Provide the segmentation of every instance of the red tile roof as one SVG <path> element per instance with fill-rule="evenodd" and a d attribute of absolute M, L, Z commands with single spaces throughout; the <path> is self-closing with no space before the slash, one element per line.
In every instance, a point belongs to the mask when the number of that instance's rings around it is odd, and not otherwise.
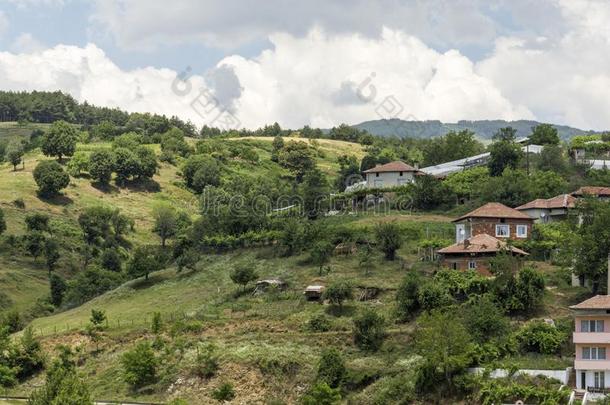
<path fill-rule="evenodd" d="M 488 203 L 460 217 L 452 222 L 457 222 L 467 218 L 506 218 L 515 219 L 534 220 L 527 215 L 517 210 L 506 206 L 500 203 Z"/>
<path fill-rule="evenodd" d="M 368 170 L 364 171 L 364 173 L 368 173 L 391 172 L 419 172 L 419 170 L 401 161 L 396 161 L 377 166 Z"/>
<path fill-rule="evenodd" d="M 585 186 L 580 188 L 576 191 L 571 194 L 574 196 L 579 196 L 589 195 L 598 197 L 599 196 L 610 197 L 610 187 Z"/>
<path fill-rule="evenodd" d="M 515 247 L 507 245 L 507 243 L 486 234 L 479 234 L 462 242 L 454 244 L 445 248 L 439 250 L 438 253 L 445 254 L 485 253 L 493 253 L 498 252 L 504 249 L 507 249 L 512 252 L 521 255 L 528 255 L 528 253 Z"/>
<path fill-rule="evenodd" d="M 574 196 L 567 194 L 563 194 L 547 199 L 537 199 L 515 208 L 516 210 L 537 209 L 545 209 L 568 208 L 573 208 L 577 200 Z"/>
<path fill-rule="evenodd" d="M 610 309 L 610 296 L 606 295 L 597 295 L 584 301 L 576 305 L 570 306 L 571 309 Z"/>

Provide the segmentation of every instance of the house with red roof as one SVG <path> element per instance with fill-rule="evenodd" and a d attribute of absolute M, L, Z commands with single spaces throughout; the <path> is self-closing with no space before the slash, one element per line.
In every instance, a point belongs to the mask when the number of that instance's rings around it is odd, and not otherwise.
<path fill-rule="evenodd" d="M 567 218 L 569 210 L 574 208 L 576 204 L 577 198 L 569 194 L 563 194 L 547 199 L 538 199 L 534 200 L 515 208 L 517 210 L 528 215 L 538 223 L 549 223 L 559 220 L 563 220 Z"/>
<path fill-rule="evenodd" d="M 588 186 L 584 186 L 572 193 L 572 196 L 579 198 L 588 197 L 592 197 L 602 199 L 610 199 L 610 187 Z"/>
<path fill-rule="evenodd" d="M 390 188 L 408 184 L 414 182 L 415 176 L 423 174 L 420 170 L 401 161 L 396 161 L 385 164 L 376 166 L 363 172 L 366 178 L 366 188 Z"/>
<path fill-rule="evenodd" d="M 475 270 L 484 275 L 489 275 L 489 261 L 499 253 L 504 252 L 519 257 L 526 257 L 528 253 L 507 243 L 512 240 L 524 240 L 530 238 L 534 219 L 523 213 L 500 203 L 488 203 L 454 220 L 455 226 L 455 237 L 456 243 L 438 251 L 443 266 L 458 270 Z"/>

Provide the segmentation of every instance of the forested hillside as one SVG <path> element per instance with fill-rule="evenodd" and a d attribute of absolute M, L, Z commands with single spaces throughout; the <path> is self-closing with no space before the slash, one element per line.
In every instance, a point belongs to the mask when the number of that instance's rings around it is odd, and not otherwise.
<path fill-rule="evenodd" d="M 444 268 L 434 252 L 455 242 L 453 219 L 489 201 L 512 206 L 573 191 L 582 186 L 610 186 L 610 172 L 577 164 L 569 158 L 568 147 L 550 124 L 534 128 L 531 142 L 545 145 L 541 155 L 524 155 L 513 128 L 501 128 L 487 147 L 469 131 L 452 132 L 433 139 L 385 139 L 341 124 L 327 132 L 307 127 L 290 131 L 274 123 L 257 130 L 224 131 L 206 127 L 196 130 L 173 118 L 105 110 L 79 117 L 83 107 L 66 102 L 63 119 L 44 124 L 28 122 L 43 118 L 29 105 L 29 117 L 0 126 L 0 386 L 10 394 L 28 396 L 40 403 L 67 403 L 69 397 L 87 405 L 93 399 L 126 399 L 177 404 L 240 403 L 508 403 L 526 391 L 531 402 L 566 403 L 569 393 L 554 381 L 539 377 L 495 380 L 466 372 L 469 367 L 564 369 L 573 363 L 574 350 L 570 340 L 573 323 L 568 307 L 598 291 L 604 291 L 610 236 L 609 203 L 584 198 L 564 222 L 534 225 L 531 237 L 510 243 L 530 253 L 523 260 L 503 252 L 491 262 L 492 276 Z M 399 160 L 413 165 L 439 163 L 489 150 L 490 163 L 440 179 L 418 174 L 414 182 L 386 189 L 344 191 L 369 168 Z M 570 286 L 570 268 L 593 281 L 588 288 Z M 32 94 L 11 100 L 42 100 L 49 95 Z"/>

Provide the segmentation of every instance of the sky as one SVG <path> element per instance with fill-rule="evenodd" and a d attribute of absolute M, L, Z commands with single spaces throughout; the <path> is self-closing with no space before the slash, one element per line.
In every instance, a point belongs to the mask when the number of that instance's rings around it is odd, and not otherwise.
<path fill-rule="evenodd" d="M 135 111 L 175 115 L 197 124 L 233 128 L 255 128 L 278 121 L 282 127 L 297 128 L 306 125 L 326 128 L 343 123 L 353 124 L 380 118 L 399 118 L 407 120 L 440 120 L 446 122 L 482 119 L 529 119 L 597 130 L 610 129 L 610 1 L 602 0 L 257 0 L 0 0 L 0 90 L 60 90 L 89 103 Z"/>

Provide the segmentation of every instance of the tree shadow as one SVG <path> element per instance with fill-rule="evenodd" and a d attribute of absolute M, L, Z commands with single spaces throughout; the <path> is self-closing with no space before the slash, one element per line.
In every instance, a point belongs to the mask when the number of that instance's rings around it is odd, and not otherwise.
<path fill-rule="evenodd" d="M 356 309 L 353 305 L 344 305 L 341 307 L 337 305 L 330 305 L 325 308 L 325 312 L 329 315 L 336 317 L 351 317 L 355 315 Z"/>
<path fill-rule="evenodd" d="M 118 193 L 119 189 L 119 188 L 108 183 L 94 182 L 91 183 L 91 184 L 93 188 L 94 188 L 106 194 L 114 194 Z"/>
<path fill-rule="evenodd" d="M 124 187 L 131 191 L 140 192 L 149 192 L 154 193 L 162 191 L 159 183 L 152 179 L 144 178 L 146 179 L 139 179 L 129 180 L 124 183 Z"/>
<path fill-rule="evenodd" d="M 38 193 L 38 196 L 40 200 L 46 203 L 53 205 L 62 206 L 66 206 L 68 205 L 73 204 L 74 201 L 69 197 L 63 194 L 51 195 L 45 195 Z"/>
<path fill-rule="evenodd" d="M 149 274 L 148 279 L 141 277 L 137 279 L 132 280 L 130 287 L 135 290 L 140 290 L 148 288 L 158 283 L 165 281 L 165 277 L 157 272 Z"/>

